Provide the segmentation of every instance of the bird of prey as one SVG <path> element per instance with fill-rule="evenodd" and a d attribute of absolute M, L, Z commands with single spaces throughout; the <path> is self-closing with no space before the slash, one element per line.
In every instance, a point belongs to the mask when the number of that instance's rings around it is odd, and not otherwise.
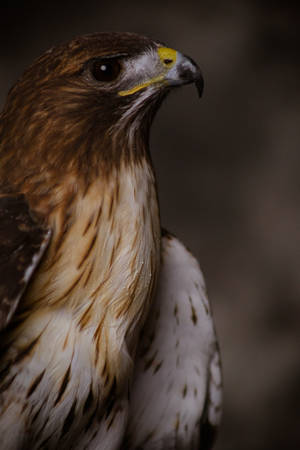
<path fill-rule="evenodd" d="M 49 50 L 30 66 L 9 92 L 0 120 L 0 425 L 0 448 L 4 450 L 41 449 L 113 450 L 122 449 L 210 449 L 212 431 L 219 421 L 221 404 L 221 382 L 219 356 L 212 318 L 199 266 L 193 257 L 175 237 L 161 229 L 156 184 L 148 144 L 149 131 L 154 115 L 164 98 L 173 87 L 193 83 L 202 91 L 202 78 L 198 66 L 189 58 L 157 41 L 131 33 L 108 32 L 80 37 Z"/>

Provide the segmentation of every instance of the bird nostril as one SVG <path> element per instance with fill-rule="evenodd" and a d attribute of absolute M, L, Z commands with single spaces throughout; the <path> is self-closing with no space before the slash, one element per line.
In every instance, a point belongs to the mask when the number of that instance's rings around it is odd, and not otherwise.
<path fill-rule="evenodd" d="M 164 64 L 169 65 L 173 63 L 173 60 L 171 59 L 165 59 L 163 60 Z"/>

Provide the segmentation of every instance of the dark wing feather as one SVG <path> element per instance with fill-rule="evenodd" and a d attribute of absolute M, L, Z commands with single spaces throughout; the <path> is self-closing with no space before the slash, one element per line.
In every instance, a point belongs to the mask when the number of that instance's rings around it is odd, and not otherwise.
<path fill-rule="evenodd" d="M 23 195 L 8 196 L 0 196 L 0 330 L 7 326 L 13 315 L 31 277 L 47 247 L 50 239 L 50 230 L 45 229 L 33 215 Z"/>

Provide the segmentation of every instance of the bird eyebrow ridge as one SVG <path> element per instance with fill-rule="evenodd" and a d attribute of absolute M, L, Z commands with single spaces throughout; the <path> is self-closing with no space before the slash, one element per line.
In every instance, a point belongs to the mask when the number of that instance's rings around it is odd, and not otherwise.
<path fill-rule="evenodd" d="M 109 60 L 119 58 L 124 58 L 129 56 L 129 54 L 127 53 L 117 53 L 119 54 L 106 55 L 95 57 L 89 59 L 88 62 L 94 61 L 98 59 L 105 60 Z"/>

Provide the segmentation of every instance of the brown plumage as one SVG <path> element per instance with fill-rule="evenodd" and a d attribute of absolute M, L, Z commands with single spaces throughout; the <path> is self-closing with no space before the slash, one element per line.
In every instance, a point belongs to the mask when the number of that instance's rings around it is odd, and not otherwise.
<path fill-rule="evenodd" d="M 156 110 L 172 85 L 201 81 L 200 71 L 191 60 L 153 40 L 130 33 L 100 33 L 76 39 L 48 51 L 32 65 L 10 91 L 0 121 L 0 215 L 3 219 L 0 231 L 3 241 L 0 264 L 5 265 L 10 275 L 1 281 L 1 324 L 4 329 L 1 336 L 0 427 L 0 447 L 10 450 L 28 448 L 121 448 L 128 410 L 128 393 L 139 332 L 149 310 L 159 270 L 160 250 L 160 223 L 155 181 L 148 146 L 149 129 Z M 16 203 L 22 217 L 16 213 Z"/>

